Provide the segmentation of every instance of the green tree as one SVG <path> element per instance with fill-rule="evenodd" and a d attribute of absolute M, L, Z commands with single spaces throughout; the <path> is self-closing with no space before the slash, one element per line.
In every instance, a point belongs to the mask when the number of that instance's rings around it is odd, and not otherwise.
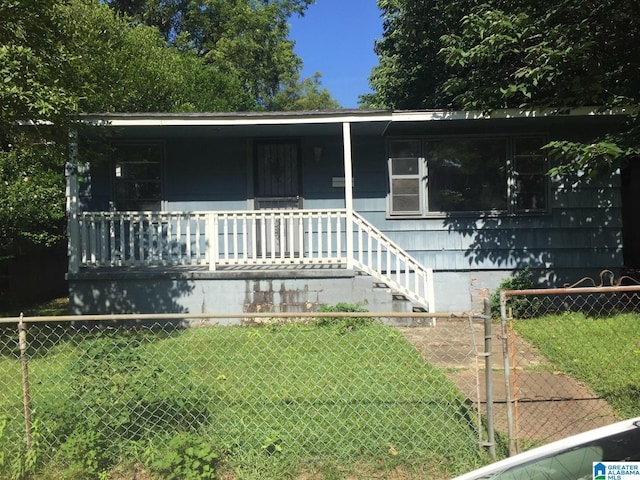
<path fill-rule="evenodd" d="M 640 58 L 631 46 L 640 40 L 640 4 L 618 0 L 591 1 L 563 0 L 552 4 L 538 0 L 487 0 L 483 2 L 464 1 L 447 4 L 438 0 L 415 2 L 407 0 L 378 0 L 386 18 L 383 39 L 377 46 L 380 64 L 372 71 L 371 82 L 374 92 L 364 103 L 394 108 L 418 108 L 431 107 L 489 111 L 500 108 L 558 108 L 592 106 L 607 109 L 622 107 L 637 111 L 640 102 L 637 85 L 640 81 Z M 564 162 L 551 174 L 565 174 L 579 170 L 592 175 L 609 168 L 622 158 L 639 153 L 640 140 L 637 113 L 624 131 L 605 136 L 592 143 L 556 142 L 549 145 L 550 152 Z M 412 18 L 428 18 L 413 31 Z M 393 89 L 383 85 L 386 77 L 393 78 Z"/>
<path fill-rule="evenodd" d="M 62 116 L 74 107 L 76 99 L 60 79 L 61 72 L 68 71 L 70 56 L 64 45 L 56 40 L 65 36 L 58 4 L 51 2 L 40 2 L 36 0 L 7 0 L 0 3 L 0 79 L 0 131 L 5 137 L 16 127 L 16 120 L 35 119 L 48 120 Z"/>
<path fill-rule="evenodd" d="M 331 108 L 336 105 L 326 90 L 321 88 L 318 76 L 299 81 L 301 60 L 294 54 L 287 19 L 293 14 L 301 15 L 312 0 L 183 0 L 111 1 L 111 6 L 100 0 L 3 0 L 0 7 L 0 170 L 0 256 L 11 254 L 30 245 L 49 245 L 64 238 L 64 167 L 67 157 L 68 131 L 77 112 L 214 111 L 240 111 L 273 108 Z"/>
<path fill-rule="evenodd" d="M 327 89 L 322 87 L 320 82 L 321 74 L 317 72 L 312 76 L 300 81 L 298 74 L 289 81 L 283 84 L 280 91 L 273 96 L 269 103 L 269 110 L 279 111 L 310 110 L 319 110 L 336 109 L 340 108 L 340 104 L 333 98 Z"/>
<path fill-rule="evenodd" d="M 52 244 L 61 237 L 64 214 L 64 181 L 60 160 L 64 154 L 64 148 L 60 148 L 59 140 L 67 125 L 68 115 L 77 105 L 78 98 L 65 81 L 70 70 L 71 55 L 61 40 L 66 37 L 60 9 L 67 2 L 41 2 L 37 0 L 8 0 L 0 3 L 0 88 L 0 257 L 28 248 L 32 244 Z"/>
<path fill-rule="evenodd" d="M 284 85 L 298 74 L 302 64 L 293 50 L 293 42 L 288 39 L 289 31 L 288 18 L 294 14 L 303 15 L 305 8 L 316 0 L 153 0 L 143 2 L 136 0 L 110 0 L 109 4 L 115 9 L 133 16 L 137 22 L 157 27 L 164 36 L 167 42 L 183 50 L 189 50 L 202 57 L 219 71 L 242 80 L 241 90 L 255 100 L 255 108 L 264 109 L 269 108 L 271 98 L 280 92 Z"/>
<path fill-rule="evenodd" d="M 135 25 L 97 0 L 7 0 L 0 4 L 0 70 L 3 80 L 0 84 L 0 239 L 0 257 L 27 250 L 36 245 L 49 245 L 64 238 L 64 167 L 67 157 L 68 133 L 74 113 L 84 111 L 141 111 L 240 110 L 254 107 L 253 99 L 243 91 L 241 80 L 227 72 L 223 72 L 190 51 L 182 51 L 168 44 L 155 27 Z"/>
<path fill-rule="evenodd" d="M 96 0 L 71 0 L 71 4 L 64 8 L 64 19 L 74 54 L 73 71 L 74 87 L 80 94 L 78 111 L 120 111 L 129 112 L 152 111 L 199 111 L 242 110 L 252 107 L 252 99 L 242 91 L 240 78 L 228 73 L 224 73 L 190 51 L 181 51 L 167 44 L 156 28 L 143 25 L 132 25 L 128 18 L 116 14 L 106 5 Z"/>
<path fill-rule="evenodd" d="M 65 215 L 64 200 L 65 191 L 64 178 L 60 170 L 60 159 L 64 157 L 65 149 L 44 139 L 37 141 L 37 136 L 32 132 L 12 138 L 15 144 L 7 145 L 4 151 L 0 151 L 0 257 L 11 254 L 30 252 L 34 246 L 49 246 L 59 241 L 62 235 Z"/>
<path fill-rule="evenodd" d="M 452 96 L 442 88 L 448 74 L 444 59 L 439 56 L 442 45 L 440 39 L 442 35 L 457 31 L 462 15 L 470 1 L 449 2 L 445 0 L 430 0 L 417 2 L 413 0 L 377 0 L 383 17 L 383 37 L 375 42 L 374 49 L 378 56 L 379 63 L 372 70 L 369 80 L 374 93 L 361 96 L 361 106 L 373 108 L 394 109 L 443 108 L 452 107 Z"/>
<path fill-rule="evenodd" d="M 551 5 L 543 1 L 530 0 L 516 5 L 505 2 L 479 6 L 463 18 L 463 28 L 459 34 L 444 36 L 442 54 L 451 70 L 451 75 L 445 86 L 462 108 L 488 109 L 506 107 L 558 107 L 597 106 L 603 109 L 628 108 L 635 112 L 624 131 L 606 135 L 590 143 L 556 141 L 548 145 L 550 153 L 561 162 L 550 173 L 554 175 L 564 175 L 579 171 L 590 177 L 609 170 L 622 159 L 640 152 L 640 140 L 637 110 L 639 104 L 640 60 L 636 52 L 629 48 L 640 40 L 640 7 L 637 3 L 618 0 L 590 1 L 565 0 Z"/>
<path fill-rule="evenodd" d="M 538 0 L 527 0 L 520 2 L 493 1 L 471 9 L 463 18 L 461 31 L 445 35 L 442 39 L 443 47 L 442 54 L 451 72 L 446 86 L 461 107 L 485 109 L 512 107 L 549 106 L 570 107 L 588 105 L 626 106 L 637 101 L 637 80 L 640 75 L 638 54 L 627 47 L 640 37 L 640 8 L 637 3 L 618 0 L 586 1 L 565 0 L 551 4 Z"/>

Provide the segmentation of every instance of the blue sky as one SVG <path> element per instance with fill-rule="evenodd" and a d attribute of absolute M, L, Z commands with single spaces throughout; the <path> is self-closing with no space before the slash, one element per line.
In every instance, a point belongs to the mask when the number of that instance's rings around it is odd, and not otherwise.
<path fill-rule="evenodd" d="M 295 16 L 290 19 L 291 27 L 290 38 L 295 41 L 295 52 L 304 62 L 302 76 L 307 77 L 318 71 L 322 74 L 321 83 L 344 108 L 357 108 L 359 95 L 370 92 L 368 81 L 371 68 L 377 64 L 377 57 L 373 51 L 374 40 L 382 37 L 382 20 L 375 0 L 317 0 L 307 10 L 305 16 L 301 18 Z"/>

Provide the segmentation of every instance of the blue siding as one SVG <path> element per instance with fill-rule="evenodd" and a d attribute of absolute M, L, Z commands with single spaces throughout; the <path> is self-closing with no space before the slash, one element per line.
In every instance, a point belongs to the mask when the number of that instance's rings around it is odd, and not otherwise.
<path fill-rule="evenodd" d="M 570 281 L 585 271 L 596 272 L 604 268 L 618 268 L 622 263 L 619 175 L 615 174 L 605 179 L 575 186 L 568 182 L 551 182 L 549 213 L 536 215 L 499 215 L 437 216 L 429 218 L 389 218 L 387 214 L 388 179 L 385 138 L 380 136 L 353 137 L 354 207 L 357 211 L 425 265 L 443 271 L 494 272 L 489 276 L 493 286 L 499 277 L 494 271 L 503 270 L 505 276 L 512 270 L 528 266 L 540 269 L 541 275 L 550 280 Z M 252 195 L 251 176 L 251 138 L 182 138 L 166 138 L 164 199 L 169 210 L 179 211 L 200 210 L 243 210 L 249 207 Z M 341 136 L 313 136 L 299 139 L 302 165 L 302 193 L 304 209 L 344 208 L 344 189 L 333 185 L 333 178 L 343 177 L 343 145 Z M 94 209 L 107 209 L 110 192 L 109 168 L 98 165 L 92 169 L 92 196 L 87 205 Z M 489 123 L 477 124 L 486 134 L 516 133 L 528 123 L 520 122 L 508 129 L 492 130 Z M 431 133 L 412 126 L 418 136 L 433 133 L 441 135 L 453 130 L 444 122 L 436 122 Z M 551 137 L 578 139 L 576 132 L 566 131 L 550 132 Z M 455 133 L 477 133 L 472 124 L 466 124 Z M 313 153 L 318 147 L 322 149 L 320 159 Z M 538 125 L 536 132 L 548 131 Z"/>
<path fill-rule="evenodd" d="M 171 210 L 198 210 L 217 209 L 224 210 L 237 208 L 246 209 L 246 201 L 248 193 L 247 152 L 247 142 L 243 139 L 178 139 L 167 142 L 166 153 L 165 186 L 165 198 Z"/>
<path fill-rule="evenodd" d="M 353 138 L 354 208 L 412 255 L 438 270 L 476 270 L 513 269 L 528 266 L 543 268 L 568 269 L 590 266 L 600 268 L 621 266 L 621 230 L 619 180 L 617 176 L 579 187 L 552 181 L 550 199 L 550 213 L 541 215 L 445 216 L 426 218 L 388 218 L 387 211 L 388 180 L 385 137 L 373 136 Z M 166 140 L 165 183 L 164 195 L 168 209 L 176 211 L 203 210 L 241 210 L 249 208 L 251 195 L 251 142 L 245 138 L 176 138 Z M 332 184 L 334 177 L 343 177 L 342 141 L 341 137 L 320 136 L 300 139 L 302 170 L 303 208 L 324 209 L 344 207 L 344 190 Z M 103 178 L 111 172 L 103 167 L 92 173 L 94 203 L 100 207 L 109 195 L 110 183 Z M 317 159 L 313 152 L 316 147 L 322 148 L 322 156 Z"/>
<path fill-rule="evenodd" d="M 112 198 L 111 183 L 111 166 L 109 161 L 103 160 L 97 162 L 93 162 L 90 167 L 91 172 L 90 187 L 83 185 L 80 189 L 81 196 L 80 201 L 83 209 L 87 211 L 105 211 L 109 210 L 109 202 Z"/>
<path fill-rule="evenodd" d="M 333 137 L 322 136 L 303 139 L 301 146 L 302 166 L 302 194 L 305 208 L 344 208 L 344 189 L 332 187 L 332 178 L 344 176 L 343 159 L 343 145 L 340 137 Z M 322 148 L 320 158 L 314 158 L 314 148 Z"/>
<path fill-rule="evenodd" d="M 543 268 L 579 268 L 590 266 L 597 268 L 618 268 L 622 263 L 621 223 L 618 188 L 605 188 L 607 195 L 597 199 L 604 207 L 600 208 L 587 202 L 596 198 L 593 194 L 578 195 L 569 202 L 553 200 L 551 214 L 531 216 L 457 217 L 415 219 L 388 219 L 384 210 L 364 211 L 356 207 L 366 218 L 411 254 L 433 268 L 445 270 L 470 269 L 513 269 L 527 266 Z"/>
<path fill-rule="evenodd" d="M 439 216 L 420 218 L 388 218 L 386 200 L 388 180 L 384 138 L 354 140 L 354 173 L 358 187 L 354 189 L 354 208 L 412 255 L 426 265 L 442 271 L 469 270 L 473 271 L 502 270 L 508 271 L 526 266 L 563 273 L 545 276 L 569 280 L 580 270 L 591 269 L 596 272 L 603 268 L 618 268 L 622 263 L 622 250 L 619 177 L 616 173 L 609 178 L 576 185 L 556 181 L 550 182 L 550 213 L 535 215 L 483 215 Z M 551 137 L 557 136 L 572 139 L 580 139 L 578 131 L 563 131 L 549 132 Z M 580 129 L 579 134 L 597 133 L 597 129 Z M 530 133 L 513 129 L 504 133 Z"/>

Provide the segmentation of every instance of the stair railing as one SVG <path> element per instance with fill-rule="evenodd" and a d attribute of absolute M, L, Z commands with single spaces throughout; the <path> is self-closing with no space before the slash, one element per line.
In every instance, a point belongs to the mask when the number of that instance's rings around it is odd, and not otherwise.
<path fill-rule="evenodd" d="M 379 230 L 364 219 L 364 218 L 354 211 L 353 217 L 354 229 L 354 253 L 353 264 L 359 269 L 386 284 L 393 290 L 404 295 L 411 300 L 427 308 L 429 312 L 435 312 L 433 273 L 433 268 L 426 268 Z"/>

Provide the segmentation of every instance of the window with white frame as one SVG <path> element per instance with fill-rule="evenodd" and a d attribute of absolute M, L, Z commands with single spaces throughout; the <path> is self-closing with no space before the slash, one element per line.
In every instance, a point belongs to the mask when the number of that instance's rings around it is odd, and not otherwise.
<path fill-rule="evenodd" d="M 161 143 L 124 143 L 115 145 L 113 151 L 114 205 L 117 210 L 124 211 L 156 211 L 161 209 L 162 189 L 162 159 L 163 149 Z"/>
<path fill-rule="evenodd" d="M 391 140 L 389 144 L 390 195 L 392 212 L 398 214 L 417 214 L 421 213 L 423 201 L 423 189 L 422 181 L 424 173 L 421 167 L 421 143 L 417 140 Z"/>
<path fill-rule="evenodd" d="M 392 139 L 388 141 L 390 187 L 389 210 L 391 215 L 425 215 L 443 213 L 486 212 L 504 213 L 543 212 L 547 209 L 546 157 L 540 149 L 547 141 L 545 136 L 517 137 L 468 137 Z"/>

